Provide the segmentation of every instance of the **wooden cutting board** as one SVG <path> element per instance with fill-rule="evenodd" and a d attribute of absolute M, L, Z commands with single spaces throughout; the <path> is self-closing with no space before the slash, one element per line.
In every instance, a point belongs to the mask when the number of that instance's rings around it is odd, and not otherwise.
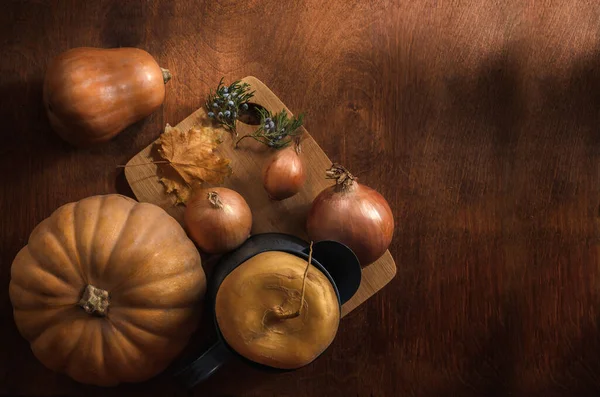
<path fill-rule="evenodd" d="M 331 161 L 305 129 L 303 136 L 301 156 L 307 172 L 306 182 L 302 190 L 291 198 L 278 202 L 270 200 L 262 186 L 262 167 L 266 158 L 272 153 L 270 149 L 249 138 L 241 142 L 239 148 L 234 148 L 233 136 L 227 132 L 224 139 L 218 150 L 221 154 L 230 159 L 233 172 L 232 176 L 226 179 L 223 185 L 239 192 L 246 200 L 252 210 L 253 218 L 252 233 L 277 232 L 292 234 L 307 240 L 305 229 L 306 216 L 313 200 L 324 188 L 332 185 L 333 181 L 325 179 L 325 170 L 331 166 Z M 157 175 L 157 165 L 149 163 L 155 159 L 152 149 L 154 142 L 128 161 L 125 171 L 126 178 L 132 190 L 140 202 L 150 202 L 163 208 L 183 225 L 184 206 L 175 206 L 175 198 L 165 193 Z M 396 275 L 396 265 L 390 253 L 387 251 L 379 260 L 363 269 L 362 281 L 359 289 L 352 299 L 343 305 L 342 315 L 347 314 L 365 301 L 386 285 Z M 255 92 L 251 102 L 260 105 L 274 113 L 284 109 L 291 114 L 289 110 L 265 84 L 253 77 L 247 77 L 241 80 L 248 83 Z M 186 130 L 199 125 L 208 125 L 210 121 L 204 108 L 200 108 L 176 126 L 181 130 Z M 257 127 L 239 122 L 237 128 L 239 136 L 253 132 Z M 351 164 L 345 165 L 352 172 Z"/>

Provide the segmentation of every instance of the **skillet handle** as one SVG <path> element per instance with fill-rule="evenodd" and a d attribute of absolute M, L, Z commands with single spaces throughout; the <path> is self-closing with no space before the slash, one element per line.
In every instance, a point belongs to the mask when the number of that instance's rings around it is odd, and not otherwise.
<path fill-rule="evenodd" d="M 232 353 L 221 340 L 220 340 L 213 344 L 210 348 L 194 361 L 185 367 L 177 371 L 173 376 L 177 382 L 186 388 L 190 389 L 207 379 L 232 357 Z"/>
<path fill-rule="evenodd" d="M 313 243 L 313 256 L 330 274 L 339 292 L 341 304 L 345 303 L 352 298 L 360 286 L 362 275 L 362 269 L 358 259 L 352 250 L 345 245 L 336 241 L 327 240 Z M 310 248 L 308 247 L 303 250 L 304 254 L 309 254 Z"/>

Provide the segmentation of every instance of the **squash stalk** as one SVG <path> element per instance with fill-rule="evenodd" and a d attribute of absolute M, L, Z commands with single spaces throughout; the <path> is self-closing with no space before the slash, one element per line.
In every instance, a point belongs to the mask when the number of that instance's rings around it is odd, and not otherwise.
<path fill-rule="evenodd" d="M 160 69 L 161 69 L 163 77 L 164 84 L 166 84 L 170 79 L 171 81 L 172 76 L 171 72 L 167 69 L 161 67 Z"/>
<path fill-rule="evenodd" d="M 98 288 L 88 284 L 86 287 L 78 304 L 80 306 L 89 314 L 94 314 L 100 316 L 106 316 L 109 303 L 109 295 L 108 291 Z"/>

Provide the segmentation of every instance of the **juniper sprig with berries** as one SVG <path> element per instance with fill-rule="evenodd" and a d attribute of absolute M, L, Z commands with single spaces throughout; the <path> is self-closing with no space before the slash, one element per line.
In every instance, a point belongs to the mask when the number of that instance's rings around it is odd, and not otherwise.
<path fill-rule="evenodd" d="M 220 81 L 215 93 L 211 91 L 208 97 L 205 105 L 208 112 L 208 117 L 223 125 L 237 136 L 236 126 L 236 122 L 241 108 L 243 110 L 248 110 L 248 101 L 254 96 L 254 91 L 249 92 L 250 85 L 246 83 L 241 83 L 241 81 L 236 81 L 228 86 L 224 85 L 223 78 Z"/>
<path fill-rule="evenodd" d="M 241 140 L 248 137 L 253 139 L 272 148 L 279 149 L 287 146 L 294 141 L 297 143 L 303 131 L 298 128 L 302 127 L 304 115 L 300 114 L 297 118 L 293 117 L 289 117 L 285 109 L 280 112 L 273 115 L 271 112 L 265 109 L 258 109 L 261 118 L 260 127 L 254 132 L 240 138 L 236 143 L 236 148 Z"/>

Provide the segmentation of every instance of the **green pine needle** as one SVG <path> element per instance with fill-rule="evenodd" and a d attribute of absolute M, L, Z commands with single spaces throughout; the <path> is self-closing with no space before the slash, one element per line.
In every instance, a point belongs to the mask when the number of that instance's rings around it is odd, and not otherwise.
<path fill-rule="evenodd" d="M 280 149 L 286 147 L 293 142 L 297 142 L 303 132 L 300 128 L 303 123 L 304 115 L 300 114 L 297 118 L 294 117 L 290 118 L 285 109 L 280 112 L 273 115 L 270 111 L 258 108 L 261 118 L 260 127 L 254 132 L 240 138 L 236 143 L 236 148 L 240 141 L 245 138 L 251 138 L 259 142 L 275 149 Z"/>
<path fill-rule="evenodd" d="M 205 106 L 207 110 L 209 117 L 224 126 L 230 131 L 237 135 L 236 126 L 236 122 L 240 112 L 240 108 L 247 105 L 250 99 L 254 96 L 254 91 L 249 92 L 250 85 L 246 83 L 242 83 L 238 80 L 228 86 L 224 85 L 222 77 L 215 93 L 211 91 L 207 98 Z"/>

